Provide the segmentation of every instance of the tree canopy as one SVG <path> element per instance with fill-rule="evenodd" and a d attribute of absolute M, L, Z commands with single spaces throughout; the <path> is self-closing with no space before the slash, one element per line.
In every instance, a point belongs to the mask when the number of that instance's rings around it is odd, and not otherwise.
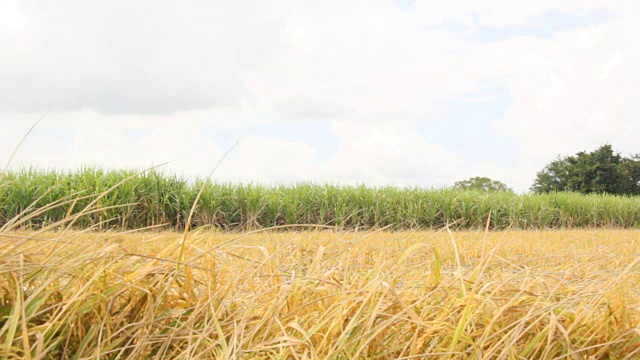
<path fill-rule="evenodd" d="M 495 180 L 485 177 L 475 177 L 465 180 L 459 181 L 454 184 L 454 188 L 459 189 L 468 190 L 493 191 L 506 191 L 510 192 L 511 190 L 507 185 L 499 181 Z"/>
<path fill-rule="evenodd" d="M 560 191 L 570 191 L 588 194 L 593 193 L 605 193 L 619 195 L 640 195 L 640 156 L 623 157 L 620 153 L 614 151 L 611 145 L 604 145 L 591 152 L 579 152 L 573 156 L 559 157 L 548 165 L 541 171 L 537 173 L 537 177 L 531 189 L 534 193 L 546 193 Z"/>

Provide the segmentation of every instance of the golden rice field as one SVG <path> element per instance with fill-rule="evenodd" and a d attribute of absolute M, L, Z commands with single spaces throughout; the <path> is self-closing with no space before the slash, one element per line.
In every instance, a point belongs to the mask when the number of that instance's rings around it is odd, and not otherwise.
<path fill-rule="evenodd" d="M 343 232 L 331 231 L 224 233 L 198 229 L 184 240 L 181 233 L 9 232 L 0 236 L 0 357 L 10 359 L 467 359 L 640 359 L 640 230 L 603 230 L 476 232 Z"/>

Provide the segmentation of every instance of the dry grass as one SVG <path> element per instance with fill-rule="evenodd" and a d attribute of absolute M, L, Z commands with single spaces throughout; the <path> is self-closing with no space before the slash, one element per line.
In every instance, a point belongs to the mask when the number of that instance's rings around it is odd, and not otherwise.
<path fill-rule="evenodd" d="M 640 359 L 640 271 L 640 231 L 513 231 L 505 233 L 459 232 L 342 233 L 338 232 L 298 232 L 227 234 L 200 230 L 190 234 L 184 246 L 183 264 L 178 264 L 182 233 L 6 233 L 0 236 L 0 354 L 3 358 L 136 359 L 256 358 L 273 359 L 416 359 L 425 358 L 518 359 Z"/>

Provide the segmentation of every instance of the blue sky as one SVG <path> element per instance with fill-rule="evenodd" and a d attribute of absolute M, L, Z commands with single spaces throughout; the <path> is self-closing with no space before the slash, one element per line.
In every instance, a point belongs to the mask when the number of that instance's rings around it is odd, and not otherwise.
<path fill-rule="evenodd" d="M 555 10 L 550 10 L 541 15 L 530 18 L 528 25 L 515 25 L 500 27 L 480 27 L 470 35 L 473 41 L 486 42 L 498 42 L 514 36 L 528 36 L 550 38 L 556 36 L 559 32 L 593 26 L 614 20 L 616 16 L 602 9 L 596 9 L 588 12 L 580 11 L 566 12 Z"/>
<path fill-rule="evenodd" d="M 476 162 L 491 159 L 499 165 L 508 166 L 513 166 L 517 160 L 518 145 L 511 138 L 498 132 L 493 126 L 493 120 L 503 117 L 514 101 L 506 88 L 492 88 L 488 87 L 476 94 L 472 94 L 444 102 L 442 106 L 446 108 L 446 113 L 432 121 L 424 121 L 419 128 L 420 132 L 428 141 L 439 142 L 460 154 L 467 162 Z"/>
<path fill-rule="evenodd" d="M 176 7 L 168 3 L 145 0 L 133 3 L 122 0 L 108 2 L 65 0 L 55 2 L 0 0 L 0 161 L 8 159 L 18 141 L 36 119 L 49 112 L 17 154 L 12 165 L 68 169 L 84 165 L 108 167 L 142 167 L 167 161 L 166 170 L 188 176 L 206 175 L 219 158 L 236 141 L 241 140 L 215 175 L 221 180 L 284 183 L 307 181 L 391 185 L 446 186 L 470 176 L 488 176 L 505 182 L 518 191 L 527 191 L 537 171 L 559 154 L 568 154 L 610 143 L 622 153 L 640 153 L 632 134 L 640 131 L 638 102 L 640 47 L 634 35 L 640 32 L 639 5 L 636 1 L 571 0 L 516 3 L 499 0 L 461 1 L 393 0 L 312 2 L 280 0 L 267 4 L 248 0 L 234 2 L 187 0 Z"/>

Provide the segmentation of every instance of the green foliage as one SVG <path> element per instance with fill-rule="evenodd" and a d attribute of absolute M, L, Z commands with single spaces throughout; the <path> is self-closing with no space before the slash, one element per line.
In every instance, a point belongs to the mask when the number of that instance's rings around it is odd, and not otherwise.
<path fill-rule="evenodd" d="M 490 227 L 494 229 L 515 228 L 640 227 L 640 198 L 595 194 L 587 195 L 565 192 L 559 193 L 518 195 L 508 192 L 485 192 L 473 190 L 406 188 L 301 184 L 286 186 L 268 186 L 249 184 L 212 183 L 206 186 L 192 221 L 192 227 L 209 226 L 225 230 L 242 230 L 281 225 L 308 224 L 328 225 L 353 229 L 389 227 L 393 229 L 435 229 L 449 224 L 458 229 L 484 228 L 490 214 Z M 69 215 L 79 214 L 89 206 L 91 211 L 80 216 L 74 222 L 74 227 L 104 229 L 135 229 L 152 226 L 158 226 L 179 230 L 183 228 L 190 209 L 203 182 L 199 180 L 192 181 L 153 171 L 137 175 L 131 171 L 109 171 L 88 168 L 75 172 L 66 173 L 35 170 L 25 170 L 8 173 L 0 185 L 0 226 L 36 228 L 52 226 Z M 131 179 L 98 198 L 103 193 L 131 175 Z M 23 212 L 32 216 L 22 216 L 19 225 L 10 222 Z"/>
<path fill-rule="evenodd" d="M 454 189 L 467 190 L 477 190 L 491 192 L 501 191 L 506 192 L 511 192 L 512 190 L 505 184 L 499 181 L 495 180 L 485 177 L 474 177 L 466 180 L 459 181 L 454 184 Z"/>
<path fill-rule="evenodd" d="M 616 153 L 610 145 L 605 145 L 591 152 L 580 152 L 575 155 L 556 159 L 539 172 L 531 190 L 537 193 L 547 193 L 559 191 L 569 191 L 587 194 L 595 193 L 600 194 L 605 193 L 619 195 L 640 195 L 640 157 L 636 155 L 628 158 Z"/>

